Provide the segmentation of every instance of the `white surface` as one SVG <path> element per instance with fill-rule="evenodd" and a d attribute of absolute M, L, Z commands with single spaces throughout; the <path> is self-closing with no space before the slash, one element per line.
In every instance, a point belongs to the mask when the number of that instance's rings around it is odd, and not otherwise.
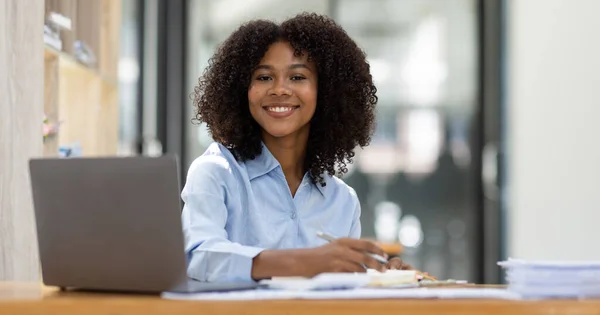
<path fill-rule="evenodd" d="M 463 288 L 457 289 L 447 288 L 439 289 L 418 288 L 414 289 L 363 289 L 341 290 L 305 291 L 265 290 L 233 291 L 234 292 L 211 293 L 186 294 L 176 293 L 163 293 L 162 297 L 166 299 L 187 300 L 227 300 L 225 301 L 264 300 L 303 299 L 388 299 L 392 298 L 399 299 L 516 299 L 520 298 L 516 294 L 500 289 L 485 289 Z"/>
<path fill-rule="evenodd" d="M 507 256 L 529 259 L 582 260 L 600 260 L 600 247 L 595 244 L 600 238 L 600 183 L 600 147 L 598 137 L 600 133 L 600 95 L 599 91 L 600 73 L 600 20 L 597 15 L 600 10 L 600 0 L 512 0 L 507 3 L 507 107 L 506 128 L 508 132 L 507 155 L 508 207 L 507 226 Z"/>

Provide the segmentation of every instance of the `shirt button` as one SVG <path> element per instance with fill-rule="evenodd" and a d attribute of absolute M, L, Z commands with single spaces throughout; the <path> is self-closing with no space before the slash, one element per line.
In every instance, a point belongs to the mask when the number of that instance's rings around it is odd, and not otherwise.
<path fill-rule="evenodd" d="M 291 217 L 292 219 L 296 219 L 297 215 L 296 212 L 292 212 Z"/>

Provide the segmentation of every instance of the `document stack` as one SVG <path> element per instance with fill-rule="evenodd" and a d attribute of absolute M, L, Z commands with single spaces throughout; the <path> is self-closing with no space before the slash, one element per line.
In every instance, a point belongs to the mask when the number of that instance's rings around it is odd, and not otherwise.
<path fill-rule="evenodd" d="M 600 298 L 600 262 L 580 262 L 544 261 L 533 261 L 511 259 L 497 263 L 506 270 L 506 279 L 508 286 L 508 290 L 517 294 L 524 299 L 575 299 Z"/>

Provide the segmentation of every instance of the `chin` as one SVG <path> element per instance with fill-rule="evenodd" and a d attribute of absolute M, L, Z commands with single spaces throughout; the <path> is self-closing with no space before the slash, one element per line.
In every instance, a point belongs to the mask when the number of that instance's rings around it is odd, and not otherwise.
<path fill-rule="evenodd" d="M 298 129 L 297 124 L 283 123 L 274 123 L 272 124 L 266 124 L 263 128 L 263 132 L 269 136 L 276 138 L 282 138 L 294 135 L 299 135 L 304 133 L 308 131 L 308 128 L 300 127 Z"/>
<path fill-rule="evenodd" d="M 292 133 L 288 130 L 275 130 L 271 129 L 271 130 L 268 129 L 264 131 L 269 135 L 276 138 L 282 138 L 287 136 L 291 134 Z"/>

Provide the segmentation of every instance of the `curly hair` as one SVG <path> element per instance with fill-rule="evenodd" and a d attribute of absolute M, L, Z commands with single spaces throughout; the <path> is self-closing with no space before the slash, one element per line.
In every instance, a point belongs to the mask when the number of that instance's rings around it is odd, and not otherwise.
<path fill-rule="evenodd" d="M 311 122 L 304 167 L 313 183 L 326 184 L 322 175 L 326 172 L 334 176 L 336 170 L 341 174 L 347 173 L 347 163 L 352 163 L 355 148 L 367 146 L 371 139 L 375 121 L 376 90 L 365 54 L 340 26 L 330 18 L 312 13 L 302 13 L 279 24 L 264 20 L 256 20 L 243 24 L 224 41 L 214 54 L 194 90 L 195 121 L 205 123 L 214 140 L 228 148 L 238 160 L 243 161 L 254 158 L 261 153 L 261 129 L 250 113 L 247 94 L 253 70 L 273 43 L 280 41 L 289 42 L 298 57 L 306 52 L 308 60 L 315 61 L 318 77 L 317 106 Z"/>

